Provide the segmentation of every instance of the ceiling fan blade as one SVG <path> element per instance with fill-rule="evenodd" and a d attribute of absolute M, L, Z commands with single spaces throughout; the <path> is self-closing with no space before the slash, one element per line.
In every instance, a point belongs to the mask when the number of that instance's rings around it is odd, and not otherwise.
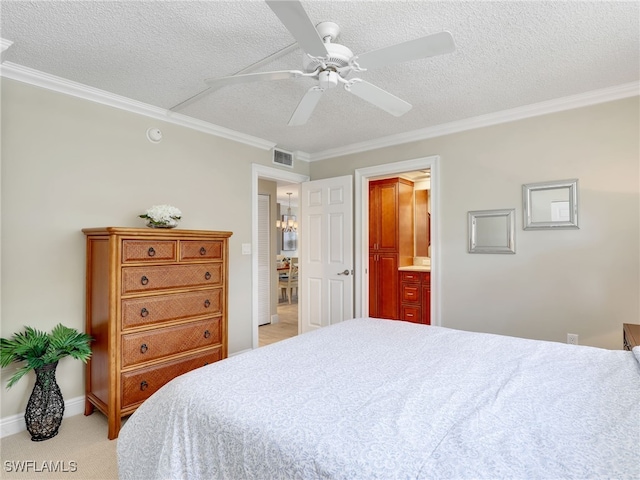
<path fill-rule="evenodd" d="M 368 69 L 391 65 L 397 63 L 421 59 L 442 54 L 452 53 L 455 49 L 455 44 L 452 36 L 448 31 L 441 32 L 380 49 L 368 52 L 358 56 L 356 60 L 360 67 Z"/>
<path fill-rule="evenodd" d="M 353 83 L 348 84 L 346 89 L 355 95 L 381 109 L 397 117 L 401 116 L 409 111 L 412 107 L 412 105 L 384 90 L 368 82 L 358 79 L 354 79 Z"/>
<path fill-rule="evenodd" d="M 317 86 L 312 86 L 306 93 L 298 105 L 291 117 L 288 123 L 289 126 L 296 126 L 305 124 L 310 117 L 317 105 L 324 91 L 323 89 Z"/>
<path fill-rule="evenodd" d="M 275 71 L 255 73 L 249 74 L 235 75 L 223 77 L 217 77 L 206 79 L 205 83 L 210 86 L 220 87 L 231 84 L 253 82 L 258 81 L 281 80 L 295 78 L 303 75 L 303 71 L 290 70 L 285 71 Z"/>
<path fill-rule="evenodd" d="M 293 36 L 305 53 L 317 57 L 324 57 L 328 55 L 327 50 L 315 27 L 299 1 L 287 0 L 266 0 L 267 4 Z"/>

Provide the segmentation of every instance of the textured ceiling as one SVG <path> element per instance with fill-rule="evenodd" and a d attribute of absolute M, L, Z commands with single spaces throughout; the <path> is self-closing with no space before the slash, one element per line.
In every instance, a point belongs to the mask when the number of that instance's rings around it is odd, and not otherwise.
<path fill-rule="evenodd" d="M 640 2 L 520 1 L 506 2 L 458 1 L 302 1 L 303 6 L 314 24 L 331 20 L 342 27 L 338 41 L 357 54 L 446 30 L 453 34 L 457 48 L 454 53 L 365 72 L 359 76 L 413 104 L 413 109 L 400 118 L 394 117 L 339 88 L 326 92 L 307 125 L 287 127 L 289 117 L 313 80 L 299 79 L 232 85 L 221 88 L 176 111 L 194 118 L 277 143 L 281 149 L 313 153 L 535 103 L 638 81 L 640 68 Z M 168 110 L 207 88 L 203 79 L 233 74 L 294 43 L 293 37 L 263 1 L 27 1 L 1 0 L 1 37 L 14 43 L 4 56 L 4 60 Z M 302 69 L 302 51 L 298 48 L 255 71 Z"/>

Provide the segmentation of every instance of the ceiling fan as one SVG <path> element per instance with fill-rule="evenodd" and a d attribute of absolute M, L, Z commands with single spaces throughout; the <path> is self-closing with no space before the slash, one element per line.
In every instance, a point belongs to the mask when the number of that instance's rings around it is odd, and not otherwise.
<path fill-rule="evenodd" d="M 360 78 L 347 78 L 353 72 L 358 73 L 366 70 L 453 52 L 455 45 L 452 35 L 445 31 L 365 53 L 360 55 L 354 55 L 350 49 L 345 46 L 332 42 L 338 35 L 340 30 L 338 25 L 332 22 L 322 22 L 315 27 L 306 13 L 301 3 L 296 0 L 266 0 L 267 4 L 293 36 L 306 55 L 303 60 L 303 70 L 290 70 L 245 74 L 206 79 L 205 83 L 210 87 L 219 87 L 232 84 L 268 80 L 279 80 L 306 77 L 314 78 L 318 83 L 310 88 L 303 97 L 288 122 L 289 126 L 303 125 L 307 122 L 325 91 L 343 85 L 345 90 L 389 113 L 398 117 L 408 112 L 412 105 L 390 93 Z"/>

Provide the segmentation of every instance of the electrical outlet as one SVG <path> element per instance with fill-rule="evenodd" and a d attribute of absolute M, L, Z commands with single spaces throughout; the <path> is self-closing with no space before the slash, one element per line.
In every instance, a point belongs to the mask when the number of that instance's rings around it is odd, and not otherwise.
<path fill-rule="evenodd" d="M 573 345 L 577 345 L 579 344 L 578 339 L 579 341 L 579 336 L 578 334 L 574 334 L 568 333 L 567 336 L 567 343 Z"/>

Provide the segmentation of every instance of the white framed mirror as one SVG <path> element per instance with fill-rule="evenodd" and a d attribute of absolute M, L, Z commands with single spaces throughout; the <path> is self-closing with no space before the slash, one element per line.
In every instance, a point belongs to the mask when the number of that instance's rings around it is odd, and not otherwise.
<path fill-rule="evenodd" d="M 523 200 L 523 226 L 524 230 L 537 229 L 578 229 L 578 179 L 524 184 L 522 188 Z"/>
<path fill-rule="evenodd" d="M 500 209 L 494 210 L 468 211 L 469 253 L 510 254 L 515 254 L 515 209 Z"/>

